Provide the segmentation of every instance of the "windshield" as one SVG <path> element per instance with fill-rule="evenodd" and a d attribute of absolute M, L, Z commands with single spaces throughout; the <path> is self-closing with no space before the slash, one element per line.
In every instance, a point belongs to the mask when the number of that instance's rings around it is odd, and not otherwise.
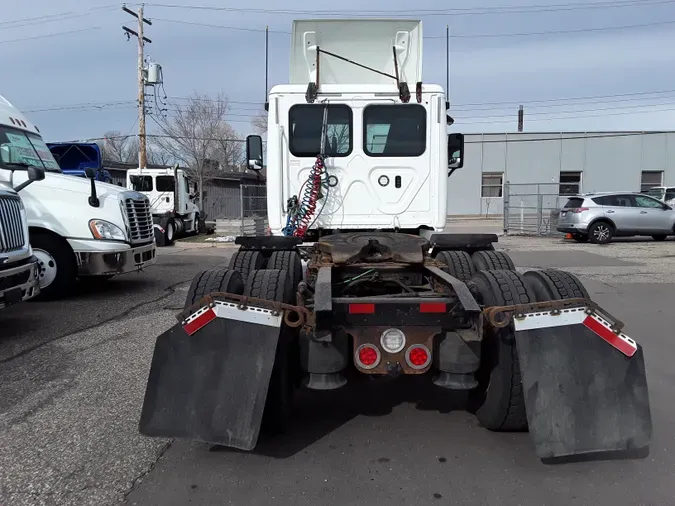
<path fill-rule="evenodd" d="M 61 172 L 60 167 L 54 158 L 51 152 L 39 135 L 5 126 L 0 126 L 0 147 L 5 146 L 10 146 L 14 148 L 14 152 L 17 159 L 14 160 L 15 163 L 24 163 L 32 166 L 43 167 L 46 171 L 55 172 Z M 22 167 L 12 166 L 12 170 L 21 170 Z M 5 163 L 0 160 L 3 167 Z"/>

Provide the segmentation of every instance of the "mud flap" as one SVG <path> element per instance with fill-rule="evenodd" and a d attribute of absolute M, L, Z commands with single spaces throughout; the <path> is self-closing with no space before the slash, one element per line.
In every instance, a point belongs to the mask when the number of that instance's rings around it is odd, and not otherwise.
<path fill-rule="evenodd" d="M 517 346 L 529 429 L 538 457 L 544 459 L 595 453 L 639 450 L 649 447 L 652 434 L 652 425 L 643 351 L 637 343 L 622 333 L 614 333 L 609 321 L 596 313 L 583 308 L 570 308 L 556 314 L 548 312 L 526 314 L 514 319 Z"/>
<path fill-rule="evenodd" d="M 251 307 L 241 309 L 234 303 L 214 301 L 214 303 L 199 310 L 182 324 L 177 324 L 157 338 L 138 430 L 146 436 L 188 439 L 251 451 L 256 445 L 260 429 L 283 316 L 266 309 Z"/>

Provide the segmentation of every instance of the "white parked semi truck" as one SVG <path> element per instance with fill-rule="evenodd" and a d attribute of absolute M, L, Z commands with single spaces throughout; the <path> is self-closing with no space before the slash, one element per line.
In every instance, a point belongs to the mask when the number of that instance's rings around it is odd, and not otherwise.
<path fill-rule="evenodd" d="M 0 309 L 28 300 L 39 294 L 39 270 L 37 258 L 33 254 L 29 239 L 28 222 L 24 205 L 21 199 L 15 190 L 4 184 L 0 183 Z M 44 171 L 32 167 L 29 176 L 29 183 L 44 177 Z M 0 156 L 7 154 L 0 151 Z M 10 160 L 2 160 L 6 163 Z"/>
<path fill-rule="evenodd" d="M 127 187 L 145 195 L 149 198 L 157 245 L 161 247 L 173 244 L 175 238 L 198 233 L 203 222 L 200 217 L 199 208 L 195 202 L 198 190 L 197 183 L 191 183 L 184 170 L 176 166 L 170 168 L 149 168 L 130 170 L 127 174 Z"/>
<path fill-rule="evenodd" d="M 272 87 L 268 100 L 267 203 L 272 236 L 237 237 L 238 248 L 228 268 L 205 270 L 194 278 L 178 323 L 157 338 L 139 428 L 146 436 L 187 438 L 247 450 L 255 448 L 261 430 L 278 432 L 292 423 L 293 394 L 299 387 L 322 391 L 370 379 L 421 376 L 428 387 L 468 393 L 468 408 L 488 431 L 529 431 L 540 458 L 647 448 L 653 431 L 642 347 L 624 333 L 623 324 L 597 305 L 574 274 L 554 269 L 519 271 L 506 253 L 495 249 L 497 235 L 447 233 L 447 190 L 453 170 L 461 170 L 465 154 L 462 134 L 448 134 L 449 105 L 442 87 L 422 80 L 422 24 L 417 20 L 304 20 L 293 23 L 290 84 Z M 247 137 L 247 159 L 252 170 L 264 167 L 261 137 Z"/>
<path fill-rule="evenodd" d="M 139 271 L 156 262 L 156 248 L 153 234 L 149 200 L 145 195 L 94 180 L 95 175 L 90 168 L 87 179 L 64 175 L 42 138 L 37 127 L 8 101 L 0 96 L 0 182 L 19 188 L 30 180 L 34 166 L 44 171 L 44 178 L 24 187 L 20 192 L 28 222 L 30 243 L 39 265 L 40 293 L 38 298 L 53 298 L 69 293 L 77 280 L 103 280 L 118 274 Z"/>

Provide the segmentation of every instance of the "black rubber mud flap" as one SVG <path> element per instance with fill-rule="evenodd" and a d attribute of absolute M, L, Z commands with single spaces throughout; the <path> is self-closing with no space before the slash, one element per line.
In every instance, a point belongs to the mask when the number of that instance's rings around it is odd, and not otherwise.
<path fill-rule="evenodd" d="M 546 328 L 529 328 L 525 325 L 516 323 L 516 338 L 529 430 L 539 458 L 546 459 L 596 453 L 644 450 L 649 446 L 652 435 L 652 425 L 643 351 L 631 338 L 614 336 L 602 319 L 594 320 L 581 310 L 579 315 L 565 316 L 568 320 L 576 323 Z"/>
<path fill-rule="evenodd" d="M 252 451 L 257 443 L 280 332 L 281 316 L 275 317 L 258 308 L 254 308 L 247 321 L 240 315 L 228 319 L 238 310 L 235 305 L 216 302 L 215 309 L 207 309 L 206 313 L 187 326 L 177 324 L 157 338 L 139 426 L 141 434 L 156 437 L 181 438 Z M 266 317 L 266 324 L 253 322 Z"/>

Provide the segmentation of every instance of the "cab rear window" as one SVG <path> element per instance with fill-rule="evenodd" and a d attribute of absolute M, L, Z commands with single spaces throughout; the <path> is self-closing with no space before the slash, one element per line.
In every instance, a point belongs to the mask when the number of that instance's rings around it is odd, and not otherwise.
<path fill-rule="evenodd" d="M 578 208 L 582 207 L 583 201 L 583 199 L 579 198 L 570 198 L 564 206 L 564 208 Z"/>

